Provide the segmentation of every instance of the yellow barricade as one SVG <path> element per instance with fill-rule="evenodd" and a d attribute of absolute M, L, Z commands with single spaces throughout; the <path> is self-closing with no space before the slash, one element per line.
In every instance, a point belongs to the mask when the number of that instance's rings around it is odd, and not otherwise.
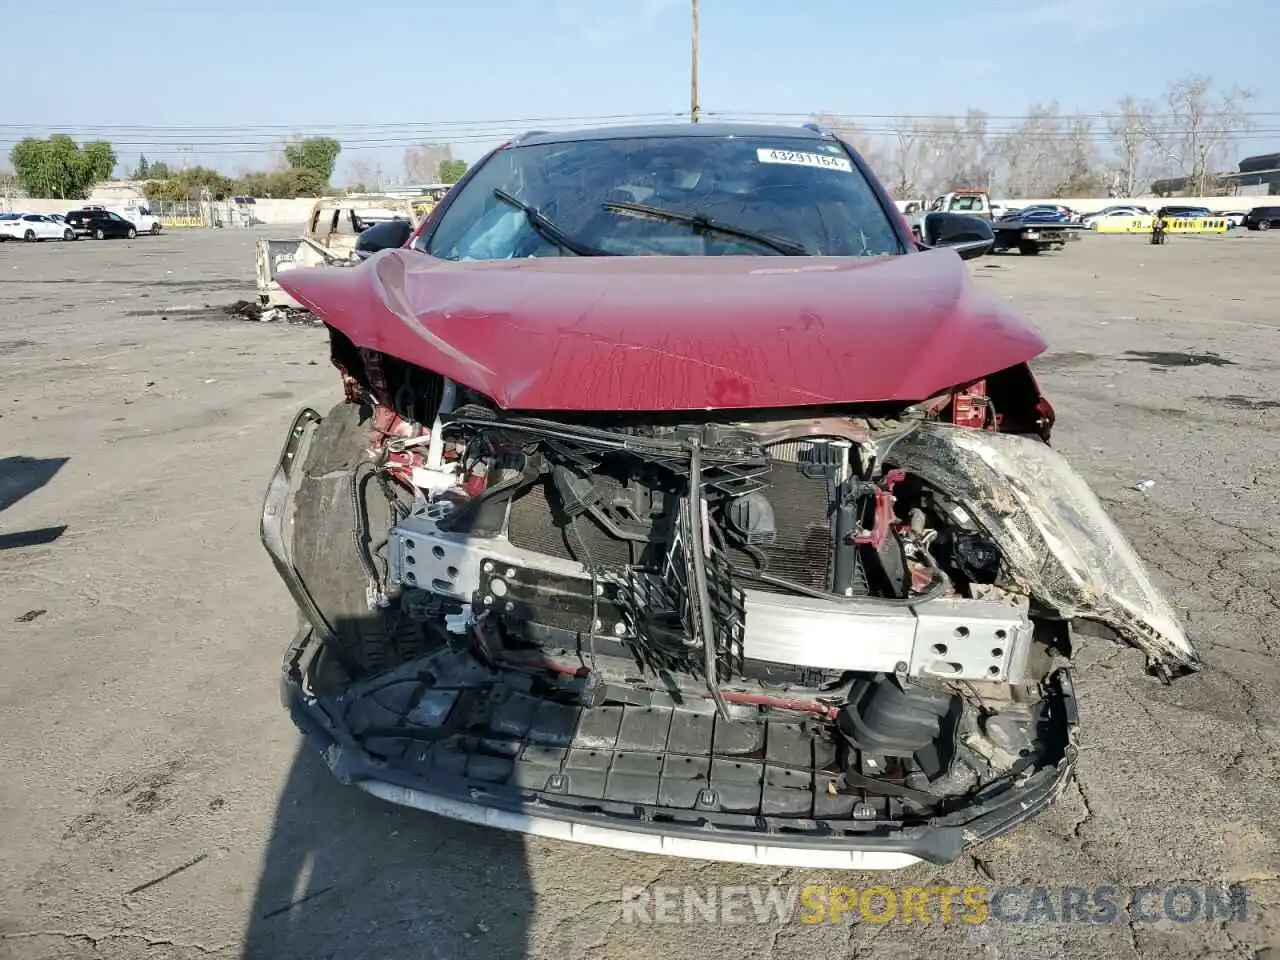
<path fill-rule="evenodd" d="M 1167 233 L 1225 233 L 1229 229 L 1227 219 L 1201 217 L 1199 218 L 1171 218 L 1166 220 Z M 1152 216 L 1138 216 L 1131 218 L 1110 218 L 1098 221 L 1095 232 L 1102 234 L 1121 234 L 1150 233 L 1152 228 Z"/>
<path fill-rule="evenodd" d="M 160 217 L 159 220 L 163 227 L 169 228 L 178 227 L 199 227 L 203 225 L 203 220 L 199 217 Z"/>
<path fill-rule="evenodd" d="M 1225 233 L 1228 229 L 1228 221 L 1224 218 L 1175 218 L 1167 221 L 1168 232 L 1177 233 Z"/>

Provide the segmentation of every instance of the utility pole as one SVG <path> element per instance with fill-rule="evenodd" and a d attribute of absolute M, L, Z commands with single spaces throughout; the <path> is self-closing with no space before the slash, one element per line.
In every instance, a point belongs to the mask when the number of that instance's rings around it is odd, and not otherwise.
<path fill-rule="evenodd" d="M 696 124 L 699 120 L 698 87 L 699 26 L 699 0 L 692 0 L 692 33 L 691 56 L 691 98 L 690 121 Z"/>

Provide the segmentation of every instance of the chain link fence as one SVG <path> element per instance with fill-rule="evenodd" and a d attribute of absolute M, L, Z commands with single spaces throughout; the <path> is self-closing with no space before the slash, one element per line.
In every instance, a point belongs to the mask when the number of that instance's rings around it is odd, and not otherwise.
<path fill-rule="evenodd" d="M 156 200 L 150 202 L 151 213 L 167 228 L 198 227 L 248 227 L 261 222 L 254 215 L 255 204 L 253 198 L 234 198 L 220 201 L 204 200 Z"/>
<path fill-rule="evenodd" d="M 188 200 L 170 201 L 157 200 L 150 203 L 151 212 L 165 228 L 186 227 L 200 227 L 211 225 L 207 203 L 197 200 Z"/>

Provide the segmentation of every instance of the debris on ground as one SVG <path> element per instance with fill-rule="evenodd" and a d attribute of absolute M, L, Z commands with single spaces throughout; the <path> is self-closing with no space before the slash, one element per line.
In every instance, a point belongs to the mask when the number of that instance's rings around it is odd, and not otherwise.
<path fill-rule="evenodd" d="M 261 304 L 246 300 L 239 300 L 223 308 L 223 312 L 230 317 L 257 322 L 282 322 L 294 325 L 318 326 L 323 322 L 308 311 L 286 306 L 265 307 Z"/>
<path fill-rule="evenodd" d="M 223 308 L 226 314 L 248 320 L 260 320 L 263 310 L 262 305 L 246 300 L 239 300 Z"/>
<path fill-rule="evenodd" d="M 32 609 L 16 617 L 14 621 L 21 623 L 29 623 L 48 612 L 46 609 Z"/>
<path fill-rule="evenodd" d="M 1151 479 L 1146 479 L 1132 485 L 1131 488 L 1140 492 L 1146 492 L 1155 486 L 1155 480 Z"/>

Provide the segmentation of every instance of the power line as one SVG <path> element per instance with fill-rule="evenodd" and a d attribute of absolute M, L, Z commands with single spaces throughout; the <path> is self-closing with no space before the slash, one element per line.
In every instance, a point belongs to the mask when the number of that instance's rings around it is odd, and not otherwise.
<path fill-rule="evenodd" d="M 233 125 L 100 123 L 0 123 L 0 131 L 74 130 L 81 133 L 151 134 L 165 138 L 178 137 L 185 140 L 202 135 L 248 134 L 260 136 L 314 135 L 352 133 L 372 134 L 397 133 L 406 136 L 438 135 L 442 137 L 478 130 L 525 128 L 532 124 L 577 124 L 653 122 L 682 119 L 687 115 L 674 111 L 656 111 L 644 113 L 567 115 L 477 120 L 456 120 L 385 122 L 336 122 L 315 124 L 247 122 Z M 971 120 L 1023 123 L 1032 118 L 1101 122 L 1120 117 L 1118 113 L 1069 113 L 1001 115 L 975 111 L 971 114 L 878 114 L 838 113 L 816 110 L 778 111 L 721 110 L 700 112 L 702 116 L 760 121 L 769 119 L 789 121 L 819 117 L 838 123 L 883 125 L 888 122 L 962 123 Z M 1277 111 L 1241 111 L 1236 115 L 1244 120 L 1280 117 Z M 1186 119 L 1183 113 L 1149 113 L 1141 116 L 1154 122 Z"/>
<path fill-rule="evenodd" d="M 185 136 L 195 132 L 237 132 L 257 130 L 273 130 L 286 134 L 302 129 L 309 131 L 336 130 L 387 130 L 432 129 L 458 127 L 489 127 L 551 123 L 610 121 L 614 120 L 629 121 L 649 119 L 673 119 L 685 117 L 683 113 L 672 111 L 645 113 L 568 115 L 480 120 L 452 120 L 397 122 L 346 122 L 313 124 L 249 122 L 231 125 L 207 125 L 191 124 L 157 125 L 122 123 L 0 123 L 0 130 L 16 129 L 21 130 L 72 129 L 83 131 L 164 132 L 175 132 Z"/>
<path fill-rule="evenodd" d="M 737 117 L 774 118 L 812 117 L 817 116 L 842 121 L 858 122 L 875 120 L 906 121 L 950 121 L 963 122 L 973 117 L 981 119 L 1024 122 L 1032 117 L 1043 117 L 1064 120 L 1085 120 L 1102 121 L 1124 116 L 1118 112 L 1084 113 L 1073 112 L 1031 113 L 1004 115 L 990 114 L 975 109 L 972 113 L 956 114 L 843 114 L 826 111 L 769 112 L 732 110 L 723 112 Z M 1185 118 L 1185 113 L 1144 113 L 1135 116 L 1156 121 Z M 1280 117 L 1280 111 L 1238 111 L 1236 116 L 1246 119 L 1258 117 Z"/>
<path fill-rule="evenodd" d="M 167 156 L 247 156 L 274 153 L 283 145 L 278 142 L 265 142 L 248 145 L 231 141 L 211 143 L 192 141 L 161 143 L 153 141 L 131 141 L 111 140 L 111 146 L 117 150 L 139 151 L 149 155 L 149 159 L 163 159 Z M 1123 138 L 1098 134 L 1082 136 L 1061 132 L 1026 135 L 1028 142 L 1065 144 L 1086 143 L 1098 146 L 1122 144 Z M 919 135 L 924 139 L 967 141 L 1002 140 L 1018 131 L 988 131 L 984 134 L 960 131 L 924 131 Z M 398 147 L 406 148 L 421 145 L 419 139 L 389 138 L 380 140 L 342 143 L 343 153 L 383 150 Z M 1280 127 L 1236 135 L 1229 138 L 1233 142 L 1260 142 L 1280 139 Z M 455 138 L 448 142 L 452 145 L 471 143 L 496 143 L 511 135 L 489 134 Z M 872 137 L 886 137 L 895 134 L 894 129 L 860 130 L 860 134 Z M 0 138 L 0 148 L 9 148 L 21 141 Z M 1175 131 L 1168 135 L 1175 138 L 1186 131 Z"/>
<path fill-rule="evenodd" d="M 99 124 L 73 128 L 81 139 L 104 137 L 117 149 L 153 153 L 153 158 L 199 156 L 248 156 L 277 151 L 292 137 L 326 135 L 340 139 L 345 153 L 438 143 L 458 144 L 499 142 L 535 126 L 555 132 L 587 126 L 602 127 L 681 120 L 685 114 L 652 112 L 466 121 L 456 120 L 406 123 L 330 124 L 315 128 L 253 123 L 232 126 Z M 996 140 L 1018 135 L 1037 142 L 1119 144 L 1139 132 L 1119 133 L 1091 124 L 1107 115 L 1037 115 L 1017 117 L 982 115 L 982 125 L 969 128 L 967 115 L 786 113 L 751 111 L 703 111 L 700 116 L 722 121 L 803 123 L 816 116 L 835 126 L 848 125 L 851 136 L 878 138 L 911 135 L 957 141 Z M 1231 141 L 1258 141 L 1280 138 L 1280 124 L 1273 120 L 1232 134 Z M 47 125 L 0 123 L 0 148 L 9 148 L 28 136 L 17 131 L 48 131 Z M 1037 118 L 1058 124 L 1089 120 L 1088 129 L 1027 130 L 1026 121 Z M 1280 117 L 1280 113 L 1257 111 L 1240 115 L 1247 120 Z M 1189 128 L 1165 125 L 1162 135 L 1175 137 L 1189 133 Z M 1171 114 L 1149 115 L 1152 120 L 1186 120 Z"/>

